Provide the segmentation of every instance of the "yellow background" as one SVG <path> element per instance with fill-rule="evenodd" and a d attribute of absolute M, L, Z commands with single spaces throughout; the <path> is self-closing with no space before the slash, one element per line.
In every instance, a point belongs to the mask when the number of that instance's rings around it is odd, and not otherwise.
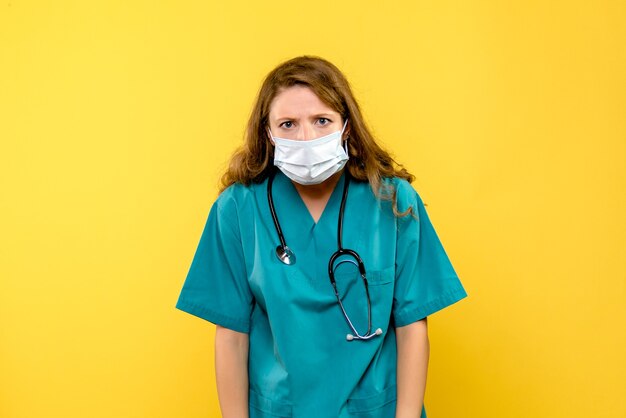
<path fill-rule="evenodd" d="M 425 404 L 430 418 L 471 417 L 475 418 L 626 417 L 626 222 L 626 7 L 624 1 L 324 1 L 300 3 L 289 1 L 3 1 L 0 14 L 0 418 L 79 417 L 201 417 L 219 416 L 213 372 L 213 325 L 173 308 L 216 193 L 217 180 L 234 148 L 238 145 L 255 95 L 265 74 L 281 61 L 303 53 L 321 55 L 338 65 L 347 75 L 376 137 L 418 178 L 414 183 L 470 297 L 430 317 L 431 356 Z"/>

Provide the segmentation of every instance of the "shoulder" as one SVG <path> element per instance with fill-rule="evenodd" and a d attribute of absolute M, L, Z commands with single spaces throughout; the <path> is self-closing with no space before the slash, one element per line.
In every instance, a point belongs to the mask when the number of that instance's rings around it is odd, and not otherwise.
<path fill-rule="evenodd" d="M 418 210 L 424 206 L 423 202 L 419 194 L 413 186 L 405 179 L 397 177 L 388 177 L 383 180 L 383 183 L 392 187 L 391 193 L 395 193 L 396 197 L 395 201 L 397 206 L 398 211 L 402 212 L 406 211 L 409 207 L 412 207 L 414 212 L 418 213 Z"/>
<path fill-rule="evenodd" d="M 241 183 L 234 183 L 222 191 L 218 196 L 213 205 L 213 210 L 217 211 L 219 215 L 229 218 L 237 217 L 242 209 L 244 209 L 251 203 L 254 198 L 254 190 L 260 186 L 257 184 L 245 185 Z"/>

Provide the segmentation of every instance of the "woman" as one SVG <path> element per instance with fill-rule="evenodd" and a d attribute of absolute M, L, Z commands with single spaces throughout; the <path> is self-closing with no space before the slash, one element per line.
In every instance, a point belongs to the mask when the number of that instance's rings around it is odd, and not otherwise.
<path fill-rule="evenodd" d="M 410 184 L 414 178 L 378 146 L 367 128 L 347 80 L 334 65 L 318 57 L 302 56 L 282 63 L 267 76 L 261 88 L 248 123 L 244 146 L 235 153 L 222 180 L 223 189 L 212 207 L 176 307 L 216 324 L 215 358 L 218 395 L 223 417 L 381 417 L 427 417 L 423 406 L 429 351 L 426 317 L 467 296 L 429 220 L 422 200 Z"/>

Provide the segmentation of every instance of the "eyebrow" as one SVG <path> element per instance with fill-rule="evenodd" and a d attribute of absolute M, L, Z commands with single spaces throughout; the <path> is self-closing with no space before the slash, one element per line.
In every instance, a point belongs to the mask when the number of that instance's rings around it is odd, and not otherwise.
<path fill-rule="evenodd" d="M 310 116 L 313 118 L 325 117 L 328 118 L 333 118 L 336 116 L 335 115 L 328 113 L 321 113 Z M 289 120 L 297 120 L 297 118 L 287 116 L 283 116 L 275 119 L 278 123 L 278 121 Z"/>

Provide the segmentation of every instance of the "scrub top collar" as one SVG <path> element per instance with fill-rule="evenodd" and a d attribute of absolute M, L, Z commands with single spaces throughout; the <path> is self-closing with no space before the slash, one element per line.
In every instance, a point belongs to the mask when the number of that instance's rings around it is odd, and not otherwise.
<path fill-rule="evenodd" d="M 279 170 L 276 174 L 274 181 L 272 193 L 277 214 L 281 226 L 286 222 L 281 220 L 287 217 L 291 218 L 290 225 L 297 225 L 300 233 L 308 233 L 315 229 L 319 229 L 322 225 L 328 224 L 336 230 L 343 187 L 346 177 L 344 168 L 341 172 L 340 178 L 335 185 L 330 197 L 320 217 L 316 223 L 306 205 L 291 180 Z M 292 243 L 298 236 L 288 236 L 285 231 L 285 238 L 288 246 L 291 239 Z"/>

